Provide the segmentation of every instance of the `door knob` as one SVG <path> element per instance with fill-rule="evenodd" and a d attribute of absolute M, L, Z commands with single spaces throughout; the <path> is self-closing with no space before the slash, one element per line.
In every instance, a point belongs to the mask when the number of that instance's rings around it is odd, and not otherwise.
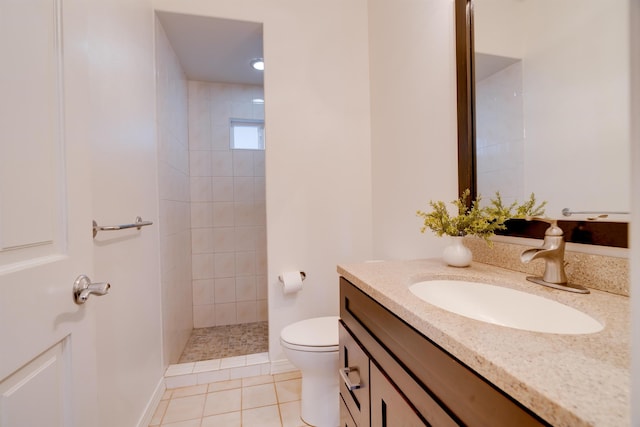
<path fill-rule="evenodd" d="M 77 304 L 83 304 L 86 302 L 90 295 L 94 294 L 100 296 L 105 295 L 109 292 L 110 286 L 109 282 L 92 283 L 89 277 L 85 275 L 81 275 L 76 278 L 73 288 L 74 299 Z"/>

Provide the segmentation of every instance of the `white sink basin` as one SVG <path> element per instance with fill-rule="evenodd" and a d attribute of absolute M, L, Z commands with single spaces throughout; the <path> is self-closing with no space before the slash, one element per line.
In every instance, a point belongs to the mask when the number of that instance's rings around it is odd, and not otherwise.
<path fill-rule="evenodd" d="M 480 283 L 454 280 L 431 280 L 415 283 L 409 287 L 410 291 L 422 300 L 448 311 L 470 318 L 502 326 L 531 331 L 560 334 L 586 334 L 598 332 L 603 329 L 603 325 L 585 313 L 568 306 L 546 298 L 508 288 Z"/>

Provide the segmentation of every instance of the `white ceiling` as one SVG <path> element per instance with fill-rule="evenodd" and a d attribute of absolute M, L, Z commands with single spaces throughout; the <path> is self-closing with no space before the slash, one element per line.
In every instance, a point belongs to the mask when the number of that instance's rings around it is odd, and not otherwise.
<path fill-rule="evenodd" d="M 476 52 L 474 60 L 475 72 L 475 80 L 480 81 L 501 70 L 521 60 L 520 59 Z M 519 2 L 524 0 L 515 0 Z"/>
<path fill-rule="evenodd" d="M 258 23 L 172 13 L 157 11 L 157 15 L 178 58 L 189 80 L 263 85 L 263 72 L 254 70 L 250 65 L 251 59 L 263 57 L 262 24 Z"/>

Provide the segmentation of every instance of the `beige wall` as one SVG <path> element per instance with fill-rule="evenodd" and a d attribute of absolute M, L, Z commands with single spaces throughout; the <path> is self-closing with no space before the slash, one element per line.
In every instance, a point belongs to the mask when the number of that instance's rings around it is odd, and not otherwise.
<path fill-rule="evenodd" d="M 193 328 L 192 275 L 190 187 L 190 177 L 188 129 L 188 99 L 187 80 L 176 55 L 168 40 L 159 20 L 155 18 L 156 69 L 157 81 L 156 86 L 157 120 L 159 207 L 158 228 L 160 233 L 162 308 L 163 358 L 165 364 L 176 363 L 180 356 Z"/>
<path fill-rule="evenodd" d="M 525 25 L 526 14 L 524 2 L 508 0 L 474 0 L 474 47 L 476 52 L 514 58 L 522 58 L 524 54 L 525 43 L 523 30 Z"/>
<path fill-rule="evenodd" d="M 160 10 L 264 23 L 265 90 L 266 148 L 266 194 L 268 261 L 267 278 L 269 313 L 270 355 L 273 362 L 284 358 L 279 342 L 279 331 L 290 322 L 305 318 L 338 313 L 338 278 L 335 264 L 371 258 L 371 165 L 368 66 L 367 4 L 365 0 L 342 1 L 254 0 L 154 0 L 153 5 Z M 300 293 L 284 296 L 277 278 L 280 273 L 289 270 L 304 270 L 308 276 Z"/>
<path fill-rule="evenodd" d="M 430 234 L 420 235 L 420 219 L 415 214 L 417 209 L 427 209 L 429 200 L 453 200 L 457 198 L 456 101 L 453 15 L 454 7 L 451 0 L 369 0 L 369 35 L 371 95 L 373 216 L 374 254 L 376 258 L 408 259 L 440 255 L 445 241 Z"/>
<path fill-rule="evenodd" d="M 97 319 L 96 334 L 99 412 L 95 414 L 96 425 L 104 427 L 135 426 L 159 383 L 163 371 L 161 343 L 161 309 L 158 214 L 157 157 L 155 122 L 155 99 L 153 25 L 153 15 L 148 3 L 142 0 L 105 0 L 91 3 L 88 25 L 89 42 L 86 48 L 89 57 L 90 99 L 90 137 L 92 185 L 92 206 L 94 218 L 101 224 L 131 223 L 138 215 L 155 223 L 138 231 L 102 233 L 94 240 L 95 277 L 109 281 L 112 286 L 108 297 L 87 303 L 86 310 L 94 310 Z"/>

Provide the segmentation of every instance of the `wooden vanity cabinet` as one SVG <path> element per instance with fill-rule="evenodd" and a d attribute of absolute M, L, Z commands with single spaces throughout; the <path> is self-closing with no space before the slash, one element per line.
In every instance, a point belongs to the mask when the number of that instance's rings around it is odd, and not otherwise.
<path fill-rule="evenodd" d="M 340 367 L 344 369 L 340 386 L 341 402 L 341 426 L 409 427 L 422 426 L 447 427 L 451 426 L 508 427 L 550 426 L 546 422 L 518 403 L 385 308 L 345 279 L 340 277 Z M 361 386 L 354 390 L 348 390 L 348 384 Z"/>
<path fill-rule="evenodd" d="M 339 328 L 341 381 L 340 382 L 341 418 L 341 427 L 359 426 L 388 427 L 401 426 L 405 427 L 436 426 L 458 426 L 429 396 L 424 394 L 420 387 L 403 368 L 388 357 L 381 358 L 387 372 L 392 372 L 395 377 L 392 381 L 377 363 L 345 326 L 341 319 Z M 429 413 L 428 417 L 422 417 L 413 405 L 417 405 Z M 394 381 L 403 384 L 404 390 L 400 390 Z M 411 400 L 406 397 L 404 392 L 411 396 Z M 359 387 L 352 390 L 354 386 Z"/>
<path fill-rule="evenodd" d="M 418 415 L 407 399 L 385 375 L 380 370 L 373 362 L 370 366 L 370 371 L 371 385 L 370 389 L 371 397 L 371 427 L 410 426 L 427 426 L 423 419 Z"/>

